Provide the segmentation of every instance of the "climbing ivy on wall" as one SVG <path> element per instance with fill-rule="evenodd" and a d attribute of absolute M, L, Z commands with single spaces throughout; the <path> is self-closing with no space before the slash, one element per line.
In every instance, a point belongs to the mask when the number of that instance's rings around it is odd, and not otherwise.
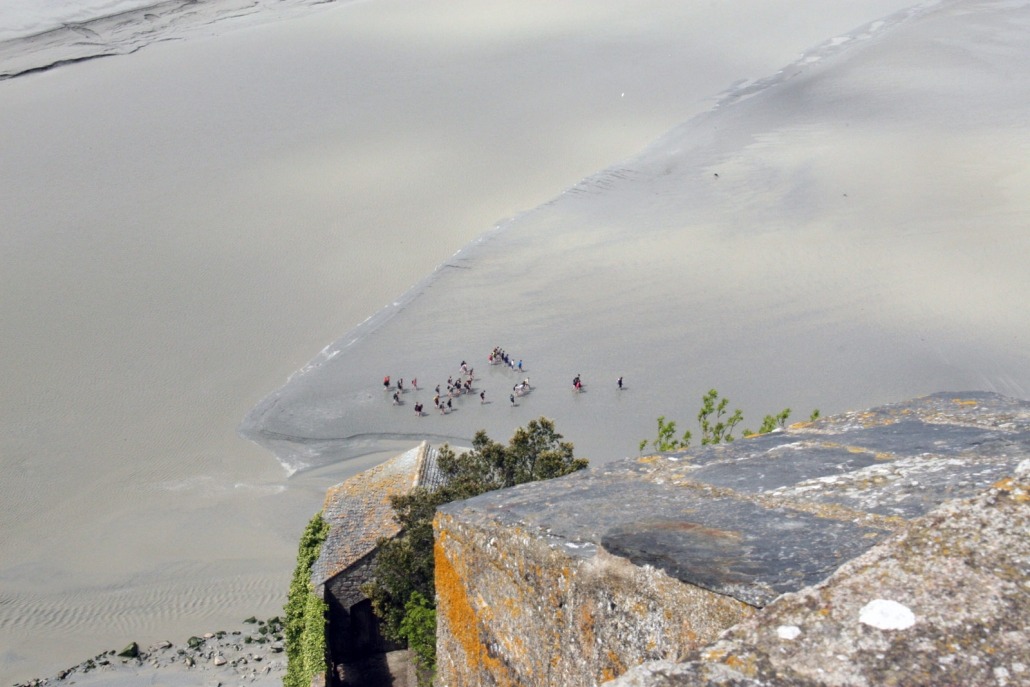
<path fill-rule="evenodd" d="M 326 653 L 325 631 L 327 604 L 315 593 L 310 580 L 312 567 L 329 532 L 329 526 L 318 512 L 309 522 L 301 538 L 298 551 L 297 560 L 285 607 L 285 649 L 287 656 L 287 670 L 283 680 L 284 687 L 309 687 L 314 676 L 326 669 L 325 657 Z"/>

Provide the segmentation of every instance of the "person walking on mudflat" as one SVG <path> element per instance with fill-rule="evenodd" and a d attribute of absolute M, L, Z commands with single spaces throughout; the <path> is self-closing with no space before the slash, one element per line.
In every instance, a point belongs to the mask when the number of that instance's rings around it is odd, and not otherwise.
<path fill-rule="evenodd" d="M 390 384 L 390 376 L 388 375 L 384 377 L 383 384 L 384 390 L 389 390 Z"/>
<path fill-rule="evenodd" d="M 515 400 L 515 396 L 516 395 L 512 394 L 510 396 L 510 402 L 512 407 L 515 407 L 516 405 Z"/>
<path fill-rule="evenodd" d="M 485 398 L 485 390 L 482 390 L 480 394 L 481 404 L 485 404 L 486 403 Z"/>
<path fill-rule="evenodd" d="M 620 376 L 617 381 L 617 385 L 619 390 L 623 390 L 623 378 L 624 377 Z"/>

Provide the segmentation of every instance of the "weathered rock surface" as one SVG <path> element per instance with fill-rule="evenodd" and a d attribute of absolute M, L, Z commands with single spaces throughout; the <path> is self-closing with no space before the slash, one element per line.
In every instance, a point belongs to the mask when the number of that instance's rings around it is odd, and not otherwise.
<path fill-rule="evenodd" d="M 530 484 L 443 507 L 437 519 L 438 650 L 441 682 L 448 685 L 533 684 L 593 685 L 621 674 L 631 666 L 658 659 L 688 662 L 639 668 L 623 678 L 625 685 L 704 684 L 1025 684 L 1030 677 L 1025 620 L 1028 616 L 1027 471 L 1030 464 L 1030 403 L 985 393 L 944 394 L 793 426 L 788 430 L 719 446 L 629 460 L 549 482 Z M 713 645 L 720 632 L 736 624 L 735 629 Z"/>
<path fill-rule="evenodd" d="M 694 652 L 685 663 L 646 664 L 609 684 L 625 687 L 720 685 L 874 686 L 881 685 L 1030 685 L 1030 644 L 1026 624 L 1030 611 L 1030 460 L 1024 460 L 1012 478 L 1003 478 L 979 497 L 951 502 L 914 522 L 913 526 L 848 563 L 822 584 L 783 596 L 703 650 Z"/>

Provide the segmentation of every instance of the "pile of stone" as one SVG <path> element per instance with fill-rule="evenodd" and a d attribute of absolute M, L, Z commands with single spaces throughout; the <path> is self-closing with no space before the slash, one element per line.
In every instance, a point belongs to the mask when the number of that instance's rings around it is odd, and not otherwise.
<path fill-rule="evenodd" d="M 179 645 L 165 640 L 145 649 L 133 641 L 121 650 L 113 649 L 99 654 L 50 677 L 19 683 L 14 687 L 39 687 L 46 685 L 81 683 L 91 680 L 101 683 L 155 671 L 182 672 L 191 676 L 194 684 L 238 684 L 260 682 L 280 682 L 286 667 L 282 620 L 277 617 L 262 621 L 252 617 L 245 620 L 241 630 L 209 632 L 201 636 L 192 636 Z"/>

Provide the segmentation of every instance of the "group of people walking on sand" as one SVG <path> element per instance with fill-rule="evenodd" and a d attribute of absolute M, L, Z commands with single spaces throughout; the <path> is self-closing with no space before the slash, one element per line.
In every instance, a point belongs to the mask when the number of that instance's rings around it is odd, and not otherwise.
<path fill-rule="evenodd" d="M 454 409 L 453 399 L 463 394 L 471 394 L 474 390 L 473 384 L 475 379 L 474 369 L 463 360 L 459 366 L 460 372 L 458 376 L 449 376 L 446 383 L 446 396 L 442 390 L 440 383 L 435 386 L 435 392 L 433 400 L 435 408 L 442 414 L 447 414 Z M 401 396 L 405 391 L 402 377 L 396 384 L 396 390 L 392 393 L 393 404 L 402 405 Z M 425 415 L 423 402 L 415 402 L 414 409 L 417 416 Z M 394 388 L 391 384 L 391 377 L 386 375 L 383 382 L 384 389 L 388 392 Z M 419 391 L 417 378 L 411 380 L 412 390 Z M 485 389 L 479 393 L 481 403 L 485 403 Z"/>
<path fill-rule="evenodd" d="M 403 378 L 398 378 L 396 385 L 396 390 L 393 394 L 392 397 L 394 405 L 400 405 L 400 398 L 401 394 L 405 393 Z M 389 391 L 391 388 L 391 376 L 385 375 L 383 382 L 384 390 Z M 411 383 L 412 389 L 418 391 L 418 385 L 417 378 L 412 378 Z"/>
<path fill-rule="evenodd" d="M 435 407 L 443 416 L 454 410 L 453 400 L 463 395 L 470 395 L 474 393 L 475 372 L 473 368 L 463 359 L 459 366 L 459 374 L 448 376 L 445 393 L 440 383 L 435 386 L 433 401 Z M 525 369 L 522 359 L 516 360 L 500 347 L 494 347 L 487 358 L 489 364 L 494 365 L 502 364 L 511 369 L 521 372 Z M 401 397 L 406 391 L 403 378 L 398 378 L 395 383 L 391 383 L 391 378 L 388 374 L 383 380 L 383 387 L 386 392 L 392 392 L 393 405 L 402 405 Z M 513 385 L 509 400 L 512 407 L 517 406 L 516 399 L 529 393 L 533 388 L 528 377 Z M 584 389 L 583 376 L 577 372 L 572 382 L 573 390 L 580 394 Z M 415 402 L 414 407 L 415 414 L 420 417 L 425 415 L 423 402 Z M 413 391 L 419 391 L 417 378 L 411 378 L 410 386 Z M 480 404 L 486 404 L 486 390 L 479 390 Z M 620 391 L 624 389 L 624 378 L 620 376 L 615 384 Z"/>
<path fill-rule="evenodd" d="M 511 356 L 500 347 L 495 347 L 488 356 L 488 363 L 492 365 L 502 364 L 508 366 L 511 370 L 523 371 L 523 362 L 520 358 L 517 362 L 515 358 Z"/>

